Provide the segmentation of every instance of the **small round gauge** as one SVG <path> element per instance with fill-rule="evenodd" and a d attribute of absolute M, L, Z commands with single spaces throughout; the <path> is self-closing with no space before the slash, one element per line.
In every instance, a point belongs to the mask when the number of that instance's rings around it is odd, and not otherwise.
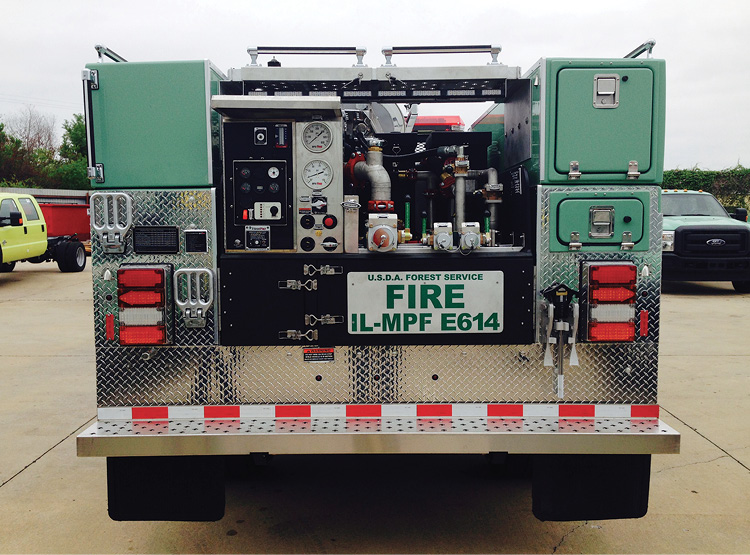
<path fill-rule="evenodd" d="M 249 182 L 243 182 L 240 187 L 241 192 L 244 193 L 250 193 L 252 188 Z"/>
<path fill-rule="evenodd" d="M 305 148 L 312 152 L 323 152 L 327 150 L 332 143 L 332 134 L 329 126 L 321 122 L 312 122 L 305 127 L 302 134 L 302 138 Z"/>
<path fill-rule="evenodd" d="M 268 175 L 271 179 L 275 179 L 279 176 L 280 172 L 278 168 L 274 166 L 273 166 L 268 169 Z"/>
<path fill-rule="evenodd" d="M 271 182 L 269 185 L 269 191 L 273 194 L 277 193 L 280 191 L 280 187 L 278 183 L 276 182 Z"/>
<path fill-rule="evenodd" d="M 240 171 L 240 174 L 245 178 L 249 177 L 251 173 L 250 169 L 246 167 L 242 167 Z"/>
<path fill-rule="evenodd" d="M 302 171 L 303 182 L 312 189 L 317 190 L 323 189 L 329 185 L 333 178 L 333 171 L 330 165 L 326 162 L 322 160 L 312 160 L 305 165 Z"/>

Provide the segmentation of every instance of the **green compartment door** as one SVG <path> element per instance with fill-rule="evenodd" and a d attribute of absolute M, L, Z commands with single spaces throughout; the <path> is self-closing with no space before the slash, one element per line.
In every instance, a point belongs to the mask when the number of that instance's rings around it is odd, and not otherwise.
<path fill-rule="evenodd" d="M 210 101 L 211 82 L 215 77 L 207 60 L 181 62 L 115 63 L 89 64 L 87 68 L 98 71 L 98 89 L 90 91 L 94 144 L 94 162 L 103 166 L 104 183 L 92 183 L 94 187 L 112 189 L 190 187 L 206 187 L 212 185 L 212 138 Z"/>
<path fill-rule="evenodd" d="M 604 66 L 599 68 L 580 68 L 562 69 L 557 74 L 557 84 L 555 140 L 555 169 L 558 174 L 569 174 L 571 161 L 578 161 L 581 173 L 585 174 L 626 174 L 629 162 L 635 160 L 641 173 L 646 172 L 651 168 L 654 75 L 650 68 L 621 68 Z"/>
<path fill-rule="evenodd" d="M 550 193 L 550 252 L 565 252 L 570 250 L 571 235 L 575 234 L 583 252 L 611 252 L 620 250 L 626 233 L 633 245 L 632 251 L 644 251 L 649 249 L 648 218 L 646 208 L 650 200 L 648 191 L 635 191 L 626 197 L 614 195 L 600 195 L 594 196 L 589 193 L 579 193 L 565 194 L 556 192 Z"/>

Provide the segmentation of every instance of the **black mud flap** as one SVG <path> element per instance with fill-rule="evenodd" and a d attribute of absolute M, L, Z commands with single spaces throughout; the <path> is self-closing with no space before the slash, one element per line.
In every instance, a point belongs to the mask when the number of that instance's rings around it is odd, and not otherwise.
<path fill-rule="evenodd" d="M 536 455 L 533 464 L 532 499 L 533 514 L 541 521 L 561 521 L 639 518 L 646 514 L 648 506 L 651 455 Z"/>
<path fill-rule="evenodd" d="M 173 456 L 169 457 L 107 457 L 108 511 L 111 519 L 118 521 L 216 521 L 223 517 L 225 508 L 224 463 L 222 456 Z"/>

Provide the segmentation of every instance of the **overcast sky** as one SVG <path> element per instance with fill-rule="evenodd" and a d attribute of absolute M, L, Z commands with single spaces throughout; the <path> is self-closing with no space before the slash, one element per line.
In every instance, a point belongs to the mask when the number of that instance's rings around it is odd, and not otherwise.
<path fill-rule="evenodd" d="M 750 165 L 750 73 L 747 62 L 750 51 L 750 2 L 743 0 L 630 0 L 625 2 L 445 0 L 354 2 L 350 0 L 191 0 L 129 0 L 115 3 L 102 0 L 0 0 L 0 119 L 30 105 L 56 118 L 58 125 L 82 109 L 80 71 L 86 63 L 96 61 L 95 44 L 104 44 L 131 61 L 179 60 L 209 58 L 223 71 L 250 63 L 246 50 L 249 45 L 367 46 L 366 64 L 374 67 L 383 64 L 381 48 L 386 45 L 502 44 L 501 62 L 527 70 L 539 57 L 621 57 L 650 37 L 658 41 L 653 55 L 667 62 L 667 124 L 665 168 L 721 169 L 739 164 Z M 442 60 L 415 56 L 393 58 L 398 65 L 485 64 L 488 56 L 453 55 Z M 283 65 L 351 65 L 353 58 L 282 58 Z M 476 108 L 461 114 L 469 125 L 478 113 Z"/>

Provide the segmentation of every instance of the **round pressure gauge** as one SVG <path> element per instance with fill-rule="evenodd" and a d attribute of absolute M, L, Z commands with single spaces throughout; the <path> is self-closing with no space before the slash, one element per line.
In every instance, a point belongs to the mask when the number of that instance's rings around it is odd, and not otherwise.
<path fill-rule="evenodd" d="M 333 171 L 330 165 L 326 162 L 322 160 L 312 160 L 305 165 L 302 171 L 303 182 L 312 189 L 318 190 L 323 189 L 329 185 L 333 178 Z"/>
<path fill-rule="evenodd" d="M 268 169 L 268 175 L 271 179 L 275 179 L 279 176 L 280 172 L 278 168 L 274 166 L 273 166 Z"/>
<path fill-rule="evenodd" d="M 332 134 L 329 126 L 321 122 L 312 122 L 305 127 L 302 136 L 303 144 L 310 152 L 323 152 L 327 150 L 332 143 Z"/>

